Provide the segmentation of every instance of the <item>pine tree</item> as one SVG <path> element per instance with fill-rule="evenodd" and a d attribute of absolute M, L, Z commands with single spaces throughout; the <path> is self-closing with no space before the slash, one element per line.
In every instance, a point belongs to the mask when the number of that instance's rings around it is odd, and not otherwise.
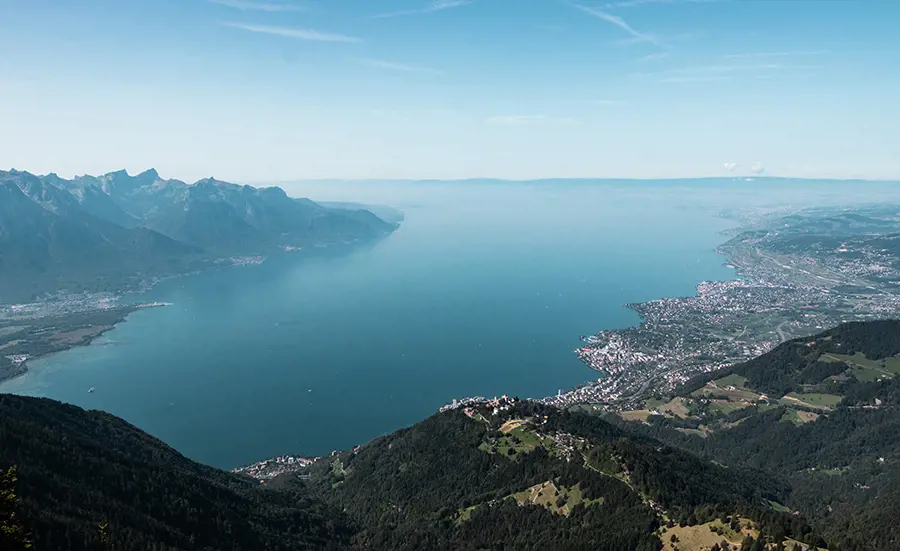
<path fill-rule="evenodd" d="M 17 471 L 15 466 L 11 466 L 4 472 L 0 472 L 0 549 L 14 551 L 31 548 L 31 544 L 28 538 L 25 526 L 24 527 L 19 509 L 20 500 L 15 491 L 17 479 Z"/>

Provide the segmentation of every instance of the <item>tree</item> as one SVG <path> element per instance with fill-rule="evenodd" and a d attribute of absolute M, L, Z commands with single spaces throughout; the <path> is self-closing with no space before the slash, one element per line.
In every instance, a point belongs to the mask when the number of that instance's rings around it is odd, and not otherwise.
<path fill-rule="evenodd" d="M 4 472 L 0 471 L 0 549 L 12 551 L 31 548 L 31 544 L 27 536 L 26 530 L 19 512 L 19 498 L 15 492 L 15 488 L 17 480 L 17 471 L 15 466 L 11 466 Z"/>

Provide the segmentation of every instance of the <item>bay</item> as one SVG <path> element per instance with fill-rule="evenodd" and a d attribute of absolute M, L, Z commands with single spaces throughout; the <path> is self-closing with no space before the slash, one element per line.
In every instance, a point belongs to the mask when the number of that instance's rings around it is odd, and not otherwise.
<path fill-rule="evenodd" d="M 521 183 L 473 181 L 469 182 L 321 182 L 284 185 L 290 195 L 390 205 L 405 211 L 402 227 L 385 240 L 349 249 L 320 249 L 276 256 L 259 265 L 216 269 L 166 282 L 131 300 L 170 302 L 171 306 L 137 312 L 93 344 L 29 363 L 30 373 L 0 386 L 0 391 L 49 397 L 118 415 L 158 437 L 193 459 L 227 468 L 285 453 L 317 455 L 352 446 L 419 420 L 454 398 L 476 395 L 542 397 L 598 377 L 572 354 L 580 335 L 639 322 L 626 303 L 693 294 L 697 282 L 735 277 L 713 249 L 728 238 L 720 233 L 735 223 L 719 216 L 723 209 L 802 204 L 837 204 L 846 200 L 853 186 L 785 187 L 780 183 L 742 184 L 726 188 L 707 182 L 561 182 Z M 853 195 L 855 201 L 882 200 L 897 189 L 875 186 L 867 193 Z"/>

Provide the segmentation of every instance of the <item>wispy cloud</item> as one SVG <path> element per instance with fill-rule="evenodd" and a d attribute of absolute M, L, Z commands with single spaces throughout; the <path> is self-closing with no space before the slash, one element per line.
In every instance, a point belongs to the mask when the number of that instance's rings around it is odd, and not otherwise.
<path fill-rule="evenodd" d="M 610 9 L 634 7 L 651 4 L 695 4 L 716 3 L 724 0 L 623 0 L 620 1 L 608 3 L 604 6 Z"/>
<path fill-rule="evenodd" d="M 402 16 L 431 13 L 465 6 L 473 3 L 475 0 L 434 0 L 421 8 L 415 9 L 402 10 L 391 12 L 381 13 L 371 16 L 372 19 L 397 17 Z"/>
<path fill-rule="evenodd" d="M 601 99 L 593 101 L 596 105 L 607 106 L 619 106 L 627 104 L 624 100 L 607 99 Z"/>
<path fill-rule="evenodd" d="M 654 37 L 648 34 L 638 31 L 628 24 L 625 20 L 618 16 L 610 14 L 604 11 L 575 3 L 569 3 L 572 7 L 590 15 L 601 19 L 616 26 L 630 34 L 635 39 L 642 42 L 647 42 L 660 45 L 659 41 Z"/>
<path fill-rule="evenodd" d="M 384 60 L 368 58 L 363 58 L 358 61 L 369 66 L 388 70 L 404 72 L 418 72 L 436 74 L 440 74 L 440 71 L 426 67 L 393 62 Z"/>
<path fill-rule="evenodd" d="M 811 50 L 809 51 L 791 51 L 769 52 L 751 52 L 725 55 L 724 58 L 729 59 L 759 58 L 776 57 L 810 56 L 827 54 L 829 52 L 825 50 Z"/>
<path fill-rule="evenodd" d="M 311 29 L 306 29 L 263 25 L 249 24 L 230 22 L 222 22 L 222 26 L 240 29 L 247 31 L 293 38 L 312 41 L 335 42 L 360 42 L 361 39 L 354 37 Z"/>
<path fill-rule="evenodd" d="M 670 56 L 670 52 L 664 52 L 659 52 L 650 54 L 639 58 L 639 61 L 645 62 L 650 61 L 658 60 L 666 58 Z"/>
<path fill-rule="evenodd" d="M 541 114 L 536 115 L 513 115 L 493 116 L 488 118 L 486 123 L 496 125 L 508 125 L 521 126 L 539 124 L 574 124 L 576 120 L 568 117 L 551 117 Z"/>
<path fill-rule="evenodd" d="M 211 3 L 246 11 L 281 12 L 288 12 L 305 11 L 307 7 L 298 3 L 280 2 L 262 2 L 251 0 L 207 0 Z"/>
<path fill-rule="evenodd" d="M 733 80 L 731 76 L 708 76 L 688 76 L 666 77 L 659 81 L 663 83 L 675 83 L 673 84 L 686 83 L 712 82 Z"/>
<path fill-rule="evenodd" d="M 699 38 L 704 33 L 692 32 L 681 32 L 683 33 L 659 34 L 653 34 L 652 37 L 659 43 L 669 46 L 674 42 L 680 42 Z M 627 46 L 639 44 L 645 44 L 646 40 L 632 36 L 613 40 L 609 43 L 619 46 Z"/>

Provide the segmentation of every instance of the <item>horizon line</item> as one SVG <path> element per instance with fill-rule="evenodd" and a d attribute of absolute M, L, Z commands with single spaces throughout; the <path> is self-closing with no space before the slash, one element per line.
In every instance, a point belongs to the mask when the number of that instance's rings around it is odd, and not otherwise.
<path fill-rule="evenodd" d="M 704 176 L 629 177 L 625 176 L 591 176 L 515 178 L 480 176 L 457 178 L 444 178 L 430 177 L 420 178 L 402 177 L 398 178 L 388 177 L 367 178 L 363 177 L 344 178 L 340 177 L 304 177 L 293 179 L 261 180 L 253 179 L 221 179 L 212 175 L 197 179 L 193 183 L 211 179 L 225 183 L 247 182 L 239 185 L 264 185 L 268 186 L 309 182 L 373 182 L 377 183 L 400 182 L 413 183 L 440 182 L 445 183 L 482 181 L 527 183 L 532 182 L 563 181 L 626 181 L 635 182 L 713 180 L 748 182 L 763 180 L 788 180 L 797 181 L 895 183 L 900 184 L 900 177 L 891 178 L 782 176 L 773 174 L 759 175 Z M 96 174 L 83 173 L 61 178 L 67 180 L 82 177 L 98 177 L 122 172 L 129 177 L 135 177 L 152 171 L 162 180 L 176 180 L 189 185 L 194 185 L 178 178 L 163 177 L 156 168 L 151 167 L 141 171 L 132 173 L 125 168 Z M 0 168 L 0 173 L 25 173 L 41 178 L 53 175 L 59 177 L 56 172 L 39 173 L 11 167 L 7 169 Z"/>
<path fill-rule="evenodd" d="M 595 177 L 591 176 L 579 177 L 554 177 L 518 178 L 480 177 L 452 178 L 342 178 L 333 177 L 311 178 L 303 178 L 288 180 L 261 180 L 253 181 L 257 184 L 275 185 L 310 182 L 371 182 L 375 183 L 404 182 L 411 183 L 442 182 L 446 183 L 484 181 L 525 183 L 555 181 L 621 181 L 640 182 L 671 181 L 722 180 L 744 182 L 749 182 L 761 180 L 789 180 L 796 181 L 893 183 L 900 184 L 900 177 L 895 178 L 833 177 L 802 177 L 771 175 L 747 175 L 745 176 L 683 176 L 661 177 L 621 177 L 611 176 Z"/>

